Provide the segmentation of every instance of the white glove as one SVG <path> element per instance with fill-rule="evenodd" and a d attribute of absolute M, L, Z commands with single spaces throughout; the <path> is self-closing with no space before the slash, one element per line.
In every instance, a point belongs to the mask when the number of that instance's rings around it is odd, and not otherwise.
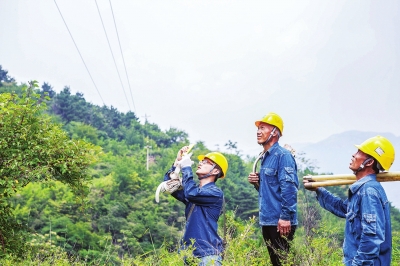
<path fill-rule="evenodd" d="M 179 162 L 180 167 L 183 168 L 189 166 L 189 167 L 194 163 L 191 159 L 192 153 L 190 153 L 186 155 L 182 157 L 182 158 Z"/>

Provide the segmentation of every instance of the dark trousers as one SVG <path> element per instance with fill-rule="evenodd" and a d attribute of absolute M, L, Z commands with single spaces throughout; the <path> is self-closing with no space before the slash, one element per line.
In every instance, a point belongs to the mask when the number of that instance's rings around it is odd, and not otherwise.
<path fill-rule="evenodd" d="M 277 226 L 262 226 L 262 234 L 265 242 L 266 242 L 271 262 L 275 266 L 281 266 L 281 260 L 283 255 L 288 252 L 290 247 L 290 243 L 293 239 L 296 228 L 296 226 L 291 226 L 291 230 L 289 234 L 285 239 L 285 237 L 281 237 L 279 232 L 277 232 Z"/>

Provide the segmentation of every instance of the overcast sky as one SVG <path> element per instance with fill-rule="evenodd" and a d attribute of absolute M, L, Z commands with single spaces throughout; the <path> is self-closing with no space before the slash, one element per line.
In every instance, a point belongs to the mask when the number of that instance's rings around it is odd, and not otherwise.
<path fill-rule="evenodd" d="M 232 140 L 244 154 L 254 155 L 258 150 L 254 121 L 271 111 L 281 114 L 285 124 L 282 143 L 318 142 L 333 134 L 349 130 L 388 132 L 400 136 L 400 1 L 158 1 L 111 0 L 129 78 L 130 88 L 126 77 L 115 29 L 109 0 L 97 1 L 124 86 L 125 94 L 118 77 L 96 5 L 96 1 L 58 0 L 57 3 L 101 95 L 96 90 L 60 15 L 54 0 L 0 0 L 0 63 L 19 83 L 35 79 L 40 83 L 49 82 L 58 93 L 67 84 L 73 93 L 83 92 L 86 100 L 95 104 L 113 106 L 124 112 L 132 109 L 143 122 L 146 113 L 150 122 L 158 124 L 163 130 L 173 127 L 187 131 L 192 142 L 203 140 L 211 150 Z"/>

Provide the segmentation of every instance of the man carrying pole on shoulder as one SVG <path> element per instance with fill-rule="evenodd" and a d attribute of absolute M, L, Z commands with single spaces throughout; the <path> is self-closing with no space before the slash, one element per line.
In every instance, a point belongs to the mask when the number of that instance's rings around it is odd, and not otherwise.
<path fill-rule="evenodd" d="M 220 152 L 211 152 L 205 155 L 198 155 L 199 162 L 196 173 L 200 182 L 198 186 L 193 179 L 193 173 L 191 167 L 193 162 L 190 158 L 191 154 L 181 155 L 187 152 L 188 146 L 184 146 L 178 153 L 174 164 L 164 177 L 164 181 L 170 180 L 170 175 L 178 164 L 180 165 L 182 174 L 182 183 L 183 189 L 175 191 L 171 195 L 186 205 L 185 212 L 186 221 L 185 232 L 182 241 L 181 249 L 184 249 L 191 245 L 191 240 L 194 239 L 194 248 L 193 255 L 201 260 L 199 266 L 212 265 L 222 265 L 223 240 L 218 236 L 218 220 L 222 212 L 224 201 L 223 191 L 214 184 L 217 180 L 226 176 L 228 165 L 226 158 Z"/>
<path fill-rule="evenodd" d="M 283 132 L 283 121 L 281 117 L 275 113 L 270 112 L 261 119 L 255 122 L 257 128 L 257 140 L 258 144 L 263 146 L 263 151 L 260 155 L 261 165 L 259 174 L 255 171 L 249 174 L 248 181 L 253 184 L 259 193 L 259 222 L 262 228 L 262 232 L 265 243 L 266 242 L 271 261 L 274 266 L 281 265 L 282 256 L 289 251 L 290 243 L 293 238 L 298 223 L 297 216 L 297 201 L 298 185 L 297 166 L 294 158 L 288 150 L 280 146 L 278 142 Z"/>
<path fill-rule="evenodd" d="M 390 212 L 390 206 L 385 191 L 381 185 L 376 179 L 376 174 L 382 171 L 388 171 L 394 161 L 395 155 L 394 147 L 389 140 L 381 136 L 375 136 L 356 146 L 358 150 L 352 156 L 349 168 L 354 172 L 357 181 L 350 186 L 347 199 L 343 200 L 333 195 L 324 188 L 306 188 L 316 192 L 319 203 L 322 207 L 339 217 L 346 218 L 345 233 L 345 240 L 343 244 L 343 249 L 344 257 L 343 261 L 345 265 L 391 265 L 391 250 L 392 242 Z M 310 181 L 302 179 L 304 184 Z"/>

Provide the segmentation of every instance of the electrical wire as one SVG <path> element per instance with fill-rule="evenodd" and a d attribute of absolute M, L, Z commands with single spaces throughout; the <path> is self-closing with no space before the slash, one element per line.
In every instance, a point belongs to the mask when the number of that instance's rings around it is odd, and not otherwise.
<path fill-rule="evenodd" d="M 97 9 L 102 25 L 104 32 L 105 33 L 109 48 L 114 62 L 115 67 L 117 71 L 120 82 L 124 93 L 125 98 L 127 101 L 129 109 L 131 110 L 130 104 L 126 94 L 124 86 L 121 78 L 120 73 L 117 66 L 113 51 L 112 50 L 108 36 L 107 32 L 106 31 L 102 17 L 97 3 L 97 0 L 95 0 L 96 5 Z"/>
<path fill-rule="evenodd" d="M 95 83 L 93 78 L 87 66 L 79 49 L 73 37 L 71 32 L 68 27 L 65 20 L 57 3 L 56 0 L 54 0 L 54 2 L 58 10 L 65 25 L 75 46 L 85 67 L 96 89 L 103 103 L 103 105 L 105 105 L 104 101 L 100 93 L 100 92 L 97 87 L 96 83 Z"/>
<path fill-rule="evenodd" d="M 128 82 L 130 92 L 133 105 L 135 113 L 136 113 L 136 110 L 133 98 L 132 91 L 128 74 L 122 49 L 120 40 L 117 27 L 113 10 L 111 2 L 111 0 L 109 0 L 110 5 L 113 18 L 115 28 L 118 40 L 120 50 L 123 61 L 125 71 Z"/>

